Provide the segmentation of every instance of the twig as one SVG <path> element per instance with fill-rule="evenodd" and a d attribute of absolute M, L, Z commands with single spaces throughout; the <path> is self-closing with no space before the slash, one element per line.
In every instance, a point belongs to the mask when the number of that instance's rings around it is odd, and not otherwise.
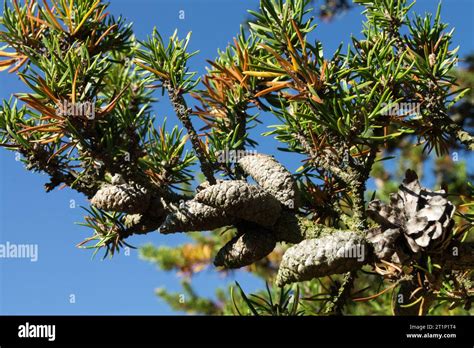
<path fill-rule="evenodd" d="M 174 89 L 168 81 L 164 83 L 165 88 L 167 88 L 170 100 L 175 111 L 178 117 L 187 131 L 191 141 L 193 147 L 200 162 L 201 170 L 210 184 L 212 185 L 216 183 L 216 179 L 214 177 L 212 168 L 201 145 L 199 138 L 194 128 L 189 116 L 191 111 L 187 106 L 184 98 L 178 90 Z"/>
<path fill-rule="evenodd" d="M 343 281 L 338 290 L 338 292 L 330 302 L 328 306 L 325 311 L 326 314 L 335 315 L 343 315 L 343 309 L 350 295 L 350 292 L 353 287 L 356 276 L 356 271 L 352 271 L 345 274 L 343 280 Z"/>
<path fill-rule="evenodd" d="M 298 132 L 293 134 L 295 138 L 299 141 L 305 151 L 310 155 L 310 159 L 316 166 L 321 168 L 331 173 L 341 180 L 345 182 L 349 179 L 347 174 L 342 169 L 331 163 L 328 159 L 328 154 L 318 154 L 310 145 L 302 133 Z"/>
<path fill-rule="evenodd" d="M 450 122 L 446 127 L 445 129 L 450 135 L 456 139 L 461 143 L 466 146 L 468 150 L 474 151 L 474 135 L 472 135 L 465 131 L 462 127 L 457 124 L 453 122 Z"/>

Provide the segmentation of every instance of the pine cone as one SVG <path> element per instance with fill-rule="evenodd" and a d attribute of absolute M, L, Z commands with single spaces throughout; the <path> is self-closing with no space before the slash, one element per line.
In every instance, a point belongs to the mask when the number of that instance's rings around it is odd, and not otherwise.
<path fill-rule="evenodd" d="M 129 214 L 124 217 L 123 223 L 126 228 L 127 235 L 136 234 L 145 234 L 153 231 L 158 230 L 164 219 L 151 219 L 147 217 L 140 214 Z"/>
<path fill-rule="evenodd" d="M 229 269 L 240 268 L 251 264 L 263 258 L 274 250 L 276 243 L 275 237 L 270 232 L 263 229 L 259 230 L 253 229 L 247 229 L 244 233 L 237 236 L 228 242 L 225 246 L 220 249 L 215 258 L 214 263 L 215 266 L 222 266 Z"/>
<path fill-rule="evenodd" d="M 204 189 L 195 195 L 195 200 L 199 202 L 225 211 L 229 214 L 247 221 L 254 222 L 262 226 L 269 227 L 273 225 L 277 220 L 281 211 L 281 206 L 279 201 L 274 197 L 263 189 L 255 185 L 251 185 L 243 181 L 224 181 Z"/>
<path fill-rule="evenodd" d="M 212 230 L 221 227 L 231 225 L 237 222 L 237 219 L 229 215 L 224 211 L 198 202 L 194 200 L 190 200 L 183 203 L 171 213 L 167 215 L 165 221 L 160 228 L 160 232 L 166 234 L 178 232 L 201 231 Z"/>
<path fill-rule="evenodd" d="M 415 172 L 408 170 L 406 173 L 406 178 L 400 186 L 398 193 L 391 195 L 391 201 L 389 205 L 377 200 L 370 202 L 367 212 L 369 216 L 381 226 L 382 230 L 382 235 L 386 235 L 385 231 L 391 229 L 398 229 L 406 241 L 411 253 L 417 253 L 422 250 L 433 249 L 443 241 L 450 233 L 454 223 L 452 217 L 455 210 L 453 204 L 446 199 L 446 194 L 444 190 L 434 191 L 421 187 Z M 397 245 L 397 241 L 391 241 L 387 240 L 383 242 L 388 245 L 393 245 L 387 248 L 394 250 L 401 250 Z M 374 243 L 380 243 L 382 237 L 378 236 L 378 242 Z"/>
<path fill-rule="evenodd" d="M 398 241 L 401 235 L 400 230 L 396 228 L 383 230 L 380 228 L 370 229 L 365 238 L 372 244 L 374 253 L 378 259 L 380 259 L 400 264 L 404 263 L 409 257 L 403 250 L 403 249 L 397 241 Z"/>
<path fill-rule="evenodd" d="M 126 184 L 126 182 L 123 177 L 122 175 L 117 173 L 118 174 L 114 174 L 111 178 L 111 184 L 113 185 L 117 185 Z"/>
<path fill-rule="evenodd" d="M 288 249 L 283 256 L 277 276 L 277 285 L 281 286 L 295 282 L 298 282 L 329 275 L 343 273 L 354 269 L 365 263 L 367 254 L 367 246 L 363 237 L 355 232 L 338 231 L 317 239 L 310 239 L 304 240 Z"/>
<path fill-rule="evenodd" d="M 150 204 L 150 195 L 147 190 L 137 185 L 124 184 L 118 185 L 112 185 L 106 184 L 95 194 L 91 201 L 94 206 L 103 210 L 122 212 L 132 214 L 145 212 Z"/>
<path fill-rule="evenodd" d="M 291 174 L 287 169 L 271 156 L 260 154 L 255 155 L 248 155 L 240 159 L 238 163 L 243 170 L 248 174 L 262 187 L 278 199 L 286 208 L 294 209 L 298 207 L 300 203 L 299 192 L 296 182 Z"/>
<path fill-rule="evenodd" d="M 155 197 L 150 200 L 150 204 L 147 211 L 146 210 L 146 214 L 151 216 L 154 218 L 158 218 L 163 217 L 166 215 L 167 211 L 165 205 L 166 205 L 165 200 L 159 197 Z"/>

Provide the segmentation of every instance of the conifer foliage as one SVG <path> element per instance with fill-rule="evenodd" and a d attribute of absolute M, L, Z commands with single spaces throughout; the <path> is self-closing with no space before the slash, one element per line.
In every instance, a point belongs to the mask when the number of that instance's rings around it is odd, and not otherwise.
<path fill-rule="evenodd" d="M 6 0 L 0 20 L 0 71 L 17 74 L 27 91 L 16 94 L 0 106 L 0 145 L 21 154 L 27 170 L 46 173 L 50 181 L 44 186 L 48 192 L 65 185 L 85 195 L 91 202 L 84 224 L 93 234 L 79 245 L 114 255 L 136 234 L 188 232 L 195 241 L 176 248 L 147 246 L 141 250 L 142 257 L 167 270 L 178 270 L 185 276 L 183 286 L 191 301 L 179 305 L 164 288 L 157 293 L 179 310 L 210 314 L 223 313 L 269 315 L 367 313 L 426 314 L 460 307 L 469 311 L 473 297 L 474 246 L 469 233 L 474 225 L 474 189 L 464 168 L 452 161 L 452 151 L 467 156 L 474 150 L 474 136 L 470 134 L 472 70 L 457 69 L 457 48 L 452 47 L 453 30 L 441 21 L 441 6 L 434 15 L 417 16 L 407 0 L 355 0 L 356 6 L 364 6 L 363 39 L 352 38 L 346 47 L 341 46 L 331 57 L 323 53 L 323 43 L 312 39 L 318 33 L 309 0 L 262 0 L 248 25 L 215 60 L 209 60 L 207 73 L 201 77 L 188 69 L 189 61 L 198 53 L 187 50 L 192 36 L 163 38 L 156 28 L 145 41 L 136 41 L 131 26 L 107 13 L 107 4 L 99 0 Z M 222 273 L 243 267 L 268 281 L 266 292 L 247 296 L 240 286 L 219 292 L 220 303 L 199 298 L 191 287 L 190 276 L 213 263 Z M 258 154 L 258 136 L 275 136 L 282 149 L 303 160 L 300 168 L 293 173 L 278 161 L 278 153 Z M 168 97 L 180 126 L 168 129 L 165 120 L 153 115 L 154 91 L 158 90 Z M 420 185 L 422 163 L 430 158 L 436 161 L 437 176 L 444 189 L 430 189 Z M 394 176 L 383 167 L 391 154 L 399 157 L 403 175 Z M 254 126 L 272 114 L 273 125 L 268 133 L 255 135 Z M 222 160 L 222 153 L 244 153 L 234 161 Z M 369 196 L 367 180 L 374 179 L 378 190 Z M 201 173 L 204 181 L 193 191 L 193 177 Z"/>

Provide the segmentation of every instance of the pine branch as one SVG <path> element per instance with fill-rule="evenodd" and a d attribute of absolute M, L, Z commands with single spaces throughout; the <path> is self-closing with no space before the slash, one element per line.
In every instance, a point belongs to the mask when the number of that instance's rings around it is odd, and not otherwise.
<path fill-rule="evenodd" d="M 315 166 L 323 169 L 329 173 L 331 173 L 344 182 L 349 182 L 350 178 L 348 174 L 338 167 L 336 163 L 337 159 L 333 155 L 332 153 L 328 153 L 320 154 L 315 151 L 311 146 L 304 135 L 299 132 L 297 133 L 293 133 L 294 137 L 299 141 L 303 148 L 310 156 L 310 160 Z"/>
<path fill-rule="evenodd" d="M 467 132 L 459 125 L 454 122 L 450 122 L 445 128 L 446 132 L 450 134 L 452 137 L 456 139 L 465 146 L 468 150 L 473 151 L 474 151 L 474 135 L 472 135 Z"/>
<path fill-rule="evenodd" d="M 180 120 L 187 131 L 193 147 L 200 162 L 202 172 L 205 176 L 209 183 L 213 184 L 217 183 L 213 174 L 212 166 L 209 162 L 204 150 L 201 145 L 201 142 L 189 117 L 192 111 L 188 107 L 180 91 L 172 86 L 168 81 L 164 83 L 165 88 L 167 88 L 169 97 L 177 116 Z"/>
<path fill-rule="evenodd" d="M 353 271 L 345 274 L 343 278 L 342 282 L 339 287 L 338 292 L 331 300 L 329 304 L 325 309 L 325 313 L 331 315 L 343 315 L 343 309 L 349 299 L 351 291 L 354 286 L 354 280 L 355 282 L 357 271 Z"/>

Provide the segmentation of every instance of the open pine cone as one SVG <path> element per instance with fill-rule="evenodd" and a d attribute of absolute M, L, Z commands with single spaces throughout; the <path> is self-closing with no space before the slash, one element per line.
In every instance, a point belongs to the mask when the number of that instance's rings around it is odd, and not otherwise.
<path fill-rule="evenodd" d="M 415 172 L 408 169 L 404 182 L 400 186 L 398 193 L 392 194 L 390 198 L 390 205 L 377 200 L 370 201 L 367 212 L 369 216 L 381 226 L 380 230 L 372 231 L 368 236 L 369 241 L 373 244 L 376 255 L 380 258 L 400 263 L 411 255 L 423 250 L 434 250 L 448 237 L 452 229 L 454 222 L 452 218 L 456 207 L 446 199 L 446 194 L 444 190 L 434 191 L 421 187 Z M 406 241 L 405 246 L 400 242 L 400 237 Z"/>

